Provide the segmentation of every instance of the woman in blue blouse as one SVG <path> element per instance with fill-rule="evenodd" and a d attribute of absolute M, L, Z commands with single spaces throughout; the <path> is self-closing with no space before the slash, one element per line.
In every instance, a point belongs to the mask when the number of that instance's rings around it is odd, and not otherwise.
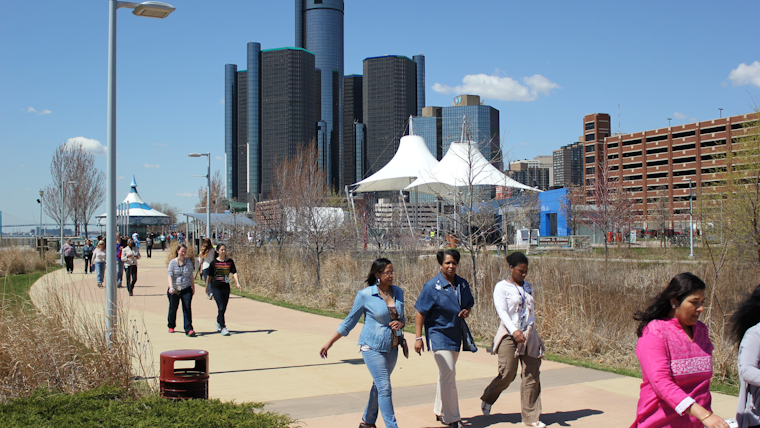
<path fill-rule="evenodd" d="M 364 324 L 358 341 L 365 363 L 373 378 L 373 383 L 368 402 L 359 427 L 375 427 L 379 409 L 387 428 L 398 428 L 392 401 L 390 378 L 398 357 L 398 345 L 404 346 L 402 329 L 405 324 L 403 291 L 399 287 L 392 285 L 394 274 L 393 266 L 389 259 L 381 258 L 373 262 L 371 269 L 366 280 L 368 286 L 357 293 L 352 309 L 348 315 L 338 328 L 336 333 L 320 351 L 320 356 L 326 359 L 328 350 L 340 338 L 348 335 L 364 314 Z"/>
<path fill-rule="evenodd" d="M 415 324 L 416 332 L 415 350 L 420 356 L 423 348 L 422 326 L 424 325 L 428 348 L 432 352 L 439 369 L 439 375 L 434 406 L 434 412 L 436 419 L 452 427 L 463 427 L 459 413 L 455 366 L 462 343 L 463 328 L 461 320 L 468 317 L 474 301 L 468 282 L 455 274 L 460 258 L 459 251 L 453 250 L 438 251 L 437 258 L 442 271 L 435 277 L 425 283 L 415 305 L 417 312 Z"/>

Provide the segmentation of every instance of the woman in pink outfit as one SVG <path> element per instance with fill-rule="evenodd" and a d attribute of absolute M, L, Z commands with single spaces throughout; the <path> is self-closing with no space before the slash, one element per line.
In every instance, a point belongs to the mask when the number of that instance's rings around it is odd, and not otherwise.
<path fill-rule="evenodd" d="M 650 428 L 729 428 L 724 419 L 711 412 L 710 380 L 712 376 L 712 347 L 707 326 L 698 320 L 704 310 L 705 286 L 703 281 L 691 273 L 681 273 L 673 278 L 665 289 L 653 301 L 645 311 L 637 311 L 633 318 L 640 322 L 637 330 L 638 340 L 636 351 L 641 366 L 643 379 L 637 408 L 636 419 L 631 427 Z"/>

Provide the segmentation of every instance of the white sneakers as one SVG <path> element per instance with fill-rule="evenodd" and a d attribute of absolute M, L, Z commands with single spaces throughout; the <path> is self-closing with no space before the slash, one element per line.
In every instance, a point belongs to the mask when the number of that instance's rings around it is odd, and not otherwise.
<path fill-rule="evenodd" d="M 231 334 L 225 326 L 223 329 L 222 327 L 221 334 L 223 336 L 228 336 Z"/>
<path fill-rule="evenodd" d="M 547 426 L 543 423 L 544 422 L 539 421 L 529 424 L 526 423 L 525 425 L 531 427 L 533 427 L 542 428 Z"/>
<path fill-rule="evenodd" d="M 219 323 L 217 322 L 215 322 L 216 333 L 217 332 L 221 332 L 222 329 Z"/>
<path fill-rule="evenodd" d="M 490 414 L 491 409 L 492 405 L 487 403 L 484 401 L 483 400 L 481 404 L 482 414 L 485 416 L 489 416 Z"/>

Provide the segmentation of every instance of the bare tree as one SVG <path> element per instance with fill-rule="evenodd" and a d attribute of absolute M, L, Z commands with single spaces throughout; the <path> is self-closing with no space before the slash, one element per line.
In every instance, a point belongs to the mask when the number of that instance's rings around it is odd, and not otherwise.
<path fill-rule="evenodd" d="M 656 194 L 653 207 L 647 215 L 647 217 L 653 221 L 655 228 L 658 232 L 661 247 L 665 247 L 665 241 L 666 235 L 665 230 L 669 228 L 671 219 L 670 200 L 667 186 L 661 186 L 655 189 Z"/>
<path fill-rule="evenodd" d="M 46 213 L 57 223 L 65 223 L 69 217 L 73 217 L 75 225 L 81 223 L 84 227 L 85 234 L 87 234 L 89 221 L 103 201 L 105 195 L 104 174 L 95 167 L 94 155 L 86 151 L 81 144 L 63 144 L 56 149 L 50 167 L 52 183 L 47 186 L 43 195 L 43 199 Z"/>
<path fill-rule="evenodd" d="M 318 168 L 318 155 L 316 146 L 313 142 L 297 149 L 295 155 L 281 162 L 276 168 L 273 191 L 281 202 L 287 227 L 297 245 L 304 249 L 307 255 L 311 257 L 314 263 L 317 285 L 321 285 L 321 263 L 324 252 L 342 247 L 353 235 L 349 228 L 343 225 L 343 213 L 339 197 L 333 194 L 327 182 L 325 172 Z"/>
<path fill-rule="evenodd" d="M 223 213 L 230 208 L 227 200 L 225 196 L 224 183 L 220 171 L 218 170 L 213 173 L 211 178 L 210 209 L 210 213 Z M 206 213 L 207 193 L 207 185 L 204 185 L 199 188 L 198 192 L 199 200 L 194 207 L 194 211 L 198 213 Z"/>
<path fill-rule="evenodd" d="M 149 206 L 158 211 L 170 217 L 171 224 L 177 224 L 177 216 L 179 212 L 179 208 L 172 206 L 167 203 L 151 202 Z"/>
<path fill-rule="evenodd" d="M 623 183 L 618 177 L 614 177 L 607 159 L 603 158 L 596 166 L 599 170 L 594 183 L 594 187 L 592 192 L 593 204 L 589 206 L 587 213 L 583 220 L 584 224 L 588 225 L 605 235 L 605 263 L 608 259 L 608 245 L 605 233 L 616 231 L 630 223 L 633 218 L 633 209 L 634 201 L 629 192 L 623 187 Z"/>

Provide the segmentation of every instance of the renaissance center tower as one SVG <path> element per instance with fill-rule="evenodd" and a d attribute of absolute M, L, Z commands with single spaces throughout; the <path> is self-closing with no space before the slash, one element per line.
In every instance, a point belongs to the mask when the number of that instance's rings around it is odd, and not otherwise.
<path fill-rule="evenodd" d="M 343 174 L 344 155 L 343 144 L 343 87 L 344 61 L 344 0 L 295 0 L 295 46 L 306 49 L 315 54 L 315 67 L 318 71 L 318 106 L 317 141 L 320 153 L 320 162 L 328 177 L 328 181 L 335 189 L 345 184 Z"/>

